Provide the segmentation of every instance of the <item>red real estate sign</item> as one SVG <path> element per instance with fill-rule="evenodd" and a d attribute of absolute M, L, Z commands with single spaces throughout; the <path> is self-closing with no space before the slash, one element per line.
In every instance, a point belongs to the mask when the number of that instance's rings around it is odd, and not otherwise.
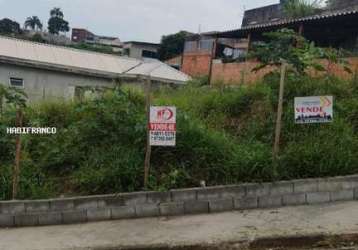
<path fill-rule="evenodd" d="M 150 139 L 150 146 L 176 146 L 176 107 L 162 106 L 151 106 L 150 109 L 149 133 Z"/>

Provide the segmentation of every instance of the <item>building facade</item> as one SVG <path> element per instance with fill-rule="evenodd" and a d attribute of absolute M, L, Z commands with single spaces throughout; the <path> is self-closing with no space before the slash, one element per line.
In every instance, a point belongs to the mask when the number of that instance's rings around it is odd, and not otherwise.
<path fill-rule="evenodd" d="M 159 44 L 153 43 L 142 42 L 134 41 L 123 42 L 123 54 L 132 58 L 138 58 L 136 59 L 147 58 L 158 58 L 158 56 Z"/>
<path fill-rule="evenodd" d="M 281 11 L 278 5 L 276 7 L 268 6 L 246 11 L 242 27 L 237 29 L 220 32 L 215 32 L 208 35 L 197 35 L 187 39 L 185 46 L 183 57 L 182 71 L 194 77 L 197 76 L 207 75 L 210 81 L 237 83 L 251 82 L 259 79 L 260 75 L 250 72 L 258 63 L 246 56 L 252 47 L 252 43 L 261 42 L 265 40 L 264 34 L 285 28 L 293 30 L 300 34 L 320 47 L 331 47 L 347 51 L 351 57 L 358 55 L 358 3 L 356 6 L 356 0 L 340 0 L 343 2 L 340 9 L 324 9 L 315 15 L 291 19 L 284 18 L 280 18 L 277 10 Z M 337 68 L 335 72 L 339 76 L 347 76 Z M 356 71 L 356 60 L 352 60 L 352 69 Z M 353 4 L 349 7 L 341 7 L 348 3 Z"/>
<path fill-rule="evenodd" d="M 96 35 L 93 33 L 85 29 L 77 28 L 73 28 L 71 38 L 72 42 L 77 43 L 84 43 L 96 45 L 108 46 L 112 47 L 114 53 L 115 52 L 121 52 L 122 50 L 123 45 L 119 38 L 117 37 L 102 36 Z"/>
<path fill-rule="evenodd" d="M 160 84 L 184 84 L 190 77 L 166 64 L 154 59 L 144 60 L 98 53 L 51 45 L 31 42 L 23 40 L 0 36 L 0 84 L 19 88 L 23 89 L 28 95 L 30 101 L 34 101 L 46 99 L 71 99 L 77 96 L 84 90 L 88 89 L 113 88 L 118 82 L 134 84 L 140 82 L 150 77 L 153 82 Z"/>

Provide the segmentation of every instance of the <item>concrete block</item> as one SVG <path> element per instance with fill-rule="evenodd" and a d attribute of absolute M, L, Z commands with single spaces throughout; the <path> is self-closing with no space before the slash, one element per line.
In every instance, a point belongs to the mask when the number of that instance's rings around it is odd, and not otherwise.
<path fill-rule="evenodd" d="M 332 191 L 330 194 L 330 201 L 340 201 L 353 200 L 354 198 L 354 189 L 346 189 L 348 190 Z"/>
<path fill-rule="evenodd" d="M 234 197 L 238 198 L 242 197 L 246 195 L 246 187 L 244 186 L 221 186 L 219 187 L 211 187 L 200 189 L 197 192 L 197 199 L 200 200 L 213 200 L 230 198 L 234 198 Z"/>
<path fill-rule="evenodd" d="M 111 218 L 114 219 L 123 219 L 132 218 L 136 217 L 136 213 L 135 208 L 134 206 L 123 206 L 119 207 L 111 208 Z"/>
<path fill-rule="evenodd" d="M 293 194 L 283 195 L 282 197 L 283 205 L 302 205 L 306 204 L 306 194 L 304 193 L 296 193 L 298 194 Z"/>
<path fill-rule="evenodd" d="M 282 206 L 282 196 L 260 196 L 262 197 L 258 197 L 258 207 L 263 208 L 269 208 L 278 207 Z"/>
<path fill-rule="evenodd" d="M 88 209 L 87 212 L 87 217 L 88 221 L 99 221 L 110 220 L 111 218 L 111 209 L 109 208 L 103 208 L 99 209 Z"/>
<path fill-rule="evenodd" d="M 227 198 L 229 199 L 211 200 L 209 202 L 209 211 L 212 212 L 217 212 L 230 211 L 234 209 L 234 205 L 233 198 Z"/>
<path fill-rule="evenodd" d="M 5 214 L 17 214 L 24 213 L 25 211 L 25 207 L 24 202 L 18 201 L 3 201 L 5 202 L 0 202 L 0 213 Z"/>
<path fill-rule="evenodd" d="M 160 204 L 160 215 L 165 216 L 171 216 L 180 215 L 184 214 L 184 203 L 182 202 L 173 202 L 169 203 L 164 203 Z"/>
<path fill-rule="evenodd" d="M 258 207 L 258 198 L 256 197 L 243 197 L 245 198 L 234 199 L 234 208 L 240 210 L 249 209 L 253 209 Z"/>
<path fill-rule="evenodd" d="M 136 212 L 136 216 L 139 217 L 149 217 L 158 216 L 160 215 L 159 206 L 156 204 L 139 204 L 135 206 Z"/>
<path fill-rule="evenodd" d="M 98 207 L 98 200 L 99 199 L 90 197 L 86 197 L 84 198 L 80 198 L 74 199 L 74 206 L 76 210 L 82 210 L 93 209 L 97 209 Z"/>
<path fill-rule="evenodd" d="M 52 199 L 54 200 L 50 200 L 50 208 L 52 211 L 56 211 L 73 210 L 74 208 L 74 200 L 72 199 Z"/>
<path fill-rule="evenodd" d="M 70 211 L 62 212 L 63 223 L 66 224 L 80 223 L 87 222 L 87 211 L 85 210 L 80 211 L 75 210 L 77 211 Z"/>
<path fill-rule="evenodd" d="M 171 201 L 171 196 L 170 192 L 148 192 L 147 195 L 147 203 L 159 204 L 162 203 L 167 203 Z"/>
<path fill-rule="evenodd" d="M 123 197 L 118 196 L 116 195 L 112 195 L 114 196 L 109 196 L 98 199 L 98 208 L 113 208 L 123 206 L 125 205 L 125 201 L 124 201 Z"/>
<path fill-rule="evenodd" d="M 305 180 L 297 180 L 293 181 L 294 194 L 295 193 L 305 193 L 314 192 L 318 192 L 318 180 L 316 179 L 309 179 Z"/>
<path fill-rule="evenodd" d="M 62 224 L 62 216 L 61 212 L 47 212 L 45 213 L 39 214 L 39 225 L 57 225 Z"/>
<path fill-rule="evenodd" d="M 350 175 L 352 176 L 341 177 L 343 178 L 348 182 L 352 183 L 351 184 L 351 187 L 354 188 L 358 188 L 358 175 Z"/>
<path fill-rule="evenodd" d="M 14 216 L 15 226 L 35 226 L 39 225 L 39 216 L 36 214 L 24 214 L 20 215 L 21 214 Z"/>
<path fill-rule="evenodd" d="M 49 201 L 30 201 L 25 203 L 25 207 L 26 213 L 37 212 L 41 212 L 50 210 L 50 205 Z"/>
<path fill-rule="evenodd" d="M 318 191 L 321 192 L 325 192 L 342 190 L 347 189 L 353 189 L 354 187 L 354 182 L 350 181 L 343 177 L 338 177 L 334 178 L 330 178 L 320 179 L 318 181 Z"/>
<path fill-rule="evenodd" d="M 207 201 L 188 201 L 184 202 L 184 210 L 185 214 L 191 214 L 204 213 L 208 213 L 209 211 L 209 202 Z"/>
<path fill-rule="evenodd" d="M 254 183 L 252 184 L 247 184 L 245 185 L 246 189 L 246 195 L 247 197 L 251 197 L 266 196 L 270 194 L 271 184 L 267 183 L 257 184 L 259 183 Z"/>
<path fill-rule="evenodd" d="M 288 194 L 292 194 L 293 192 L 293 182 L 289 181 L 284 181 L 280 182 L 272 183 L 272 185 L 270 185 L 270 196 L 276 196 Z"/>
<path fill-rule="evenodd" d="M 15 225 L 14 222 L 14 216 L 10 214 L 0 214 L 0 228 L 5 227 L 13 227 Z"/>
<path fill-rule="evenodd" d="M 189 201 L 193 201 L 197 199 L 197 193 L 198 189 L 184 189 L 180 190 L 173 190 L 171 191 L 171 195 L 172 201 L 176 202 L 179 201 L 184 201 L 182 202 Z"/>
<path fill-rule="evenodd" d="M 328 192 L 315 192 L 311 193 L 307 193 L 306 195 L 306 199 L 308 204 L 322 203 L 329 202 L 330 200 L 330 193 Z"/>
<path fill-rule="evenodd" d="M 130 206 L 139 204 L 143 204 L 146 203 L 147 199 L 147 193 L 145 192 L 138 192 L 134 193 L 120 194 L 120 197 L 123 198 L 124 202 L 125 205 Z"/>

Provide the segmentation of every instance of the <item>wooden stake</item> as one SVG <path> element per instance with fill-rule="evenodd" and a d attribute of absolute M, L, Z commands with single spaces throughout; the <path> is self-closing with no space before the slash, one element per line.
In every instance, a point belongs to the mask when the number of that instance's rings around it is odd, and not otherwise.
<path fill-rule="evenodd" d="M 147 139 L 146 152 L 144 166 L 144 188 L 147 189 L 148 187 L 148 183 L 150 164 L 151 153 L 150 136 L 149 126 L 150 116 L 150 108 L 151 102 L 150 98 L 151 90 L 151 78 L 149 75 L 146 81 L 145 93 L 146 97 L 146 103 L 147 123 Z"/>
<path fill-rule="evenodd" d="M 15 162 L 13 174 L 13 181 L 12 198 L 13 200 L 16 199 L 18 192 L 18 187 L 20 171 L 21 148 L 21 135 L 19 134 L 16 139 L 16 145 Z M 16 127 L 22 127 L 23 116 L 22 111 L 21 109 L 18 109 L 16 113 Z"/>
<path fill-rule="evenodd" d="M 286 61 L 281 64 L 281 75 L 280 80 L 279 95 L 279 99 L 277 112 L 277 116 L 275 134 L 275 139 L 273 153 L 273 157 L 275 161 L 276 161 L 279 151 L 280 138 L 282 123 L 282 119 L 283 101 L 284 87 L 285 77 L 287 65 Z"/>
<path fill-rule="evenodd" d="M 216 52 L 218 39 L 217 36 L 213 42 L 213 45 L 211 53 L 209 69 L 208 84 L 209 85 L 213 84 L 212 83 L 212 79 L 213 65 L 213 59 L 214 61 L 216 56 Z"/>

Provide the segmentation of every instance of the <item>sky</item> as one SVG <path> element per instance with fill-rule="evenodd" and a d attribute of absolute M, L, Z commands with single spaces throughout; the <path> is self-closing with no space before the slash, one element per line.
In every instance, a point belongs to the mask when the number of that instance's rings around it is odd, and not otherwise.
<path fill-rule="evenodd" d="M 69 23 L 71 28 L 85 28 L 98 35 L 102 35 L 119 37 L 123 41 L 127 41 L 132 40 L 150 42 L 159 42 L 163 35 L 174 33 L 181 30 L 186 30 L 192 32 L 221 31 L 233 29 L 240 27 L 244 10 L 259 7 L 266 5 L 277 3 L 277 0 L 30 0 L 0 0 L 0 19 L 7 17 L 18 22 L 22 25 L 27 17 L 35 15 L 39 17 L 46 28 L 49 15 L 49 11 L 54 7 L 60 7 L 64 13 L 66 19 Z"/>

